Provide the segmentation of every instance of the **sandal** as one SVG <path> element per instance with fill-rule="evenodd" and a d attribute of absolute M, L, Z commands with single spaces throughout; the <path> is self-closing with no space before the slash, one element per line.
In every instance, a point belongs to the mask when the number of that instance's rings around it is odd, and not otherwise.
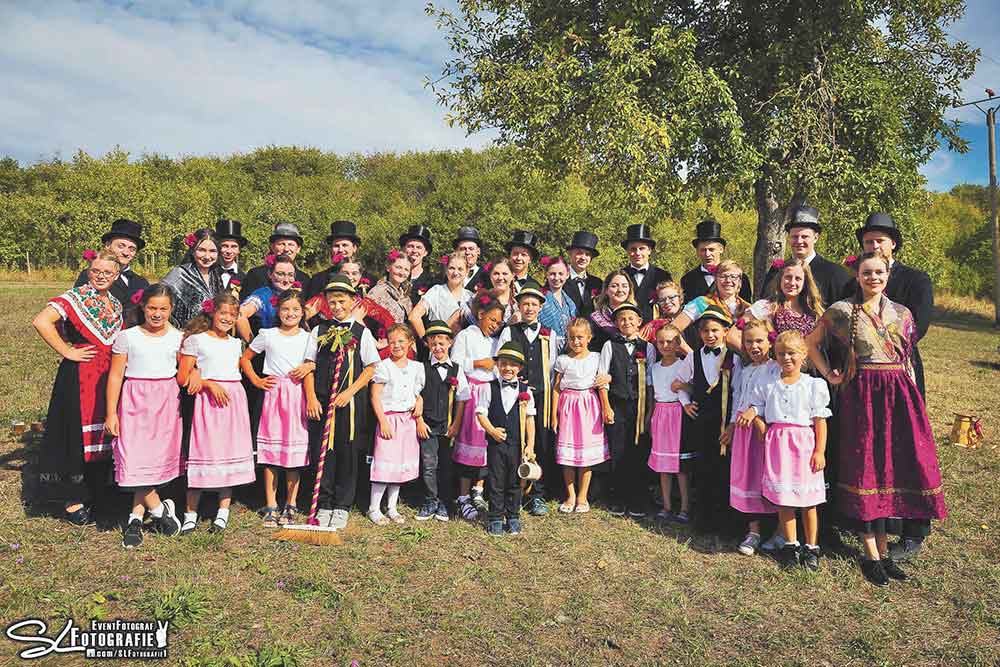
<path fill-rule="evenodd" d="M 277 520 L 277 524 L 280 526 L 290 525 L 295 523 L 295 507 L 292 505 L 286 505 Z"/>
<path fill-rule="evenodd" d="M 561 513 L 570 513 L 574 512 L 575 505 L 567 502 L 559 505 L 558 510 Z"/>
<path fill-rule="evenodd" d="M 575 509 L 575 513 L 585 513 L 590 512 L 590 507 L 589 503 L 582 503 L 576 505 Z"/>
<path fill-rule="evenodd" d="M 263 524 L 265 528 L 276 528 L 278 525 L 277 507 L 265 507 L 263 514 Z"/>
<path fill-rule="evenodd" d="M 197 526 L 197 520 L 193 519 L 185 518 L 180 528 L 179 535 L 186 535 L 196 530 Z"/>
<path fill-rule="evenodd" d="M 220 533 L 226 530 L 228 523 L 228 518 L 224 518 L 217 516 L 213 521 L 209 528 L 209 533 Z"/>

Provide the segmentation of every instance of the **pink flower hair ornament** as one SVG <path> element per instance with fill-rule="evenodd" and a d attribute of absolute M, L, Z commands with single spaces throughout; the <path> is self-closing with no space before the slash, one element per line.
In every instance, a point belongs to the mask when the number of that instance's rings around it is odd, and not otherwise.
<path fill-rule="evenodd" d="M 302 287 L 302 282 L 297 280 L 292 283 L 292 289 L 301 289 Z"/>
<path fill-rule="evenodd" d="M 403 254 L 397 249 L 393 249 L 386 255 L 386 261 L 389 263 L 395 262 L 397 260 L 403 257 Z"/>
<path fill-rule="evenodd" d="M 450 261 L 451 256 L 447 254 L 440 256 L 439 262 L 441 266 L 446 267 L 447 267 Z"/>
<path fill-rule="evenodd" d="M 201 305 L 201 309 L 202 313 L 211 315 L 216 311 L 215 304 L 213 299 L 205 299 Z"/>
<path fill-rule="evenodd" d="M 783 269 L 786 263 L 784 259 L 779 258 L 774 260 L 771 265 L 771 268 L 777 270 Z"/>
<path fill-rule="evenodd" d="M 197 239 L 196 235 L 193 233 L 189 233 L 184 237 L 183 241 L 186 247 L 193 248 L 196 243 Z"/>
<path fill-rule="evenodd" d="M 543 268 L 548 268 L 551 263 L 553 262 L 553 258 L 547 255 L 544 255 L 540 258 L 539 263 Z"/>
<path fill-rule="evenodd" d="M 851 255 L 844 258 L 843 263 L 845 266 L 853 268 L 857 264 L 858 260 L 857 256 Z"/>
<path fill-rule="evenodd" d="M 98 254 L 95 250 L 91 249 L 87 249 L 82 252 L 82 257 L 85 261 L 90 262 L 97 258 Z"/>
<path fill-rule="evenodd" d="M 769 343 L 773 344 L 777 338 L 778 334 L 777 332 L 772 330 L 768 332 L 768 337 Z"/>
<path fill-rule="evenodd" d="M 275 266 L 276 260 L 276 254 L 270 253 L 264 257 L 264 263 L 267 267 L 272 268 Z"/>
<path fill-rule="evenodd" d="M 132 304 L 138 305 L 142 300 L 144 293 L 144 289 L 140 289 L 131 295 L 130 300 Z"/>

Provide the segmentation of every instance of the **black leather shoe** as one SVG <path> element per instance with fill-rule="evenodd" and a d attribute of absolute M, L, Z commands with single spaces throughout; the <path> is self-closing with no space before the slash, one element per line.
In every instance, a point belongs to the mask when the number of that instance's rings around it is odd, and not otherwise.
<path fill-rule="evenodd" d="M 813 572 L 817 572 L 820 568 L 820 563 L 821 551 L 819 547 L 810 547 L 803 544 L 800 554 L 800 561 L 803 567 Z"/>
<path fill-rule="evenodd" d="M 904 562 L 916 557 L 922 549 L 922 541 L 915 540 L 908 538 L 903 538 L 889 545 L 889 556 L 894 560 Z"/>
<path fill-rule="evenodd" d="M 781 568 L 785 570 L 792 569 L 800 564 L 800 546 L 797 544 L 786 544 L 781 548 L 776 557 Z"/>
<path fill-rule="evenodd" d="M 91 515 L 91 509 L 85 505 L 72 512 L 64 511 L 65 519 L 72 524 L 78 526 L 85 526 L 94 523 L 94 519 Z"/>
<path fill-rule="evenodd" d="M 868 560 L 866 559 L 861 561 L 861 569 L 864 576 L 871 584 L 878 586 L 885 586 L 889 584 L 889 579 L 883 566 L 883 561 L 879 560 Z"/>
<path fill-rule="evenodd" d="M 908 579 L 908 575 L 898 566 L 892 557 L 883 557 L 881 560 L 882 567 L 886 575 L 890 578 L 899 581 L 904 581 Z"/>

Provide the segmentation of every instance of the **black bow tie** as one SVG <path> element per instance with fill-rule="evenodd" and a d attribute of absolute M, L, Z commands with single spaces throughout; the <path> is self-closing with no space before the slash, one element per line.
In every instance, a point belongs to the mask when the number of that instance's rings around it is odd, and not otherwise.
<path fill-rule="evenodd" d="M 431 365 L 435 368 L 439 368 L 443 367 L 449 370 L 451 366 L 450 362 L 436 362 Z"/>
<path fill-rule="evenodd" d="M 581 286 L 585 284 L 586 279 L 585 275 L 584 277 L 578 277 L 580 276 L 570 279 L 576 284 L 581 285 Z"/>
<path fill-rule="evenodd" d="M 526 324 L 528 323 L 523 324 L 523 328 L 526 330 L 538 331 L 539 327 L 539 323 L 535 322 L 536 323 Z"/>
<path fill-rule="evenodd" d="M 350 322 L 343 322 L 336 319 L 330 319 L 331 326 L 341 328 L 349 328 L 352 323 Z"/>
<path fill-rule="evenodd" d="M 502 387 L 518 388 L 519 384 L 518 381 L 507 381 L 501 380 L 501 383 Z"/>
<path fill-rule="evenodd" d="M 632 338 L 632 339 L 626 337 L 620 334 L 618 334 L 615 338 L 617 342 L 634 345 L 636 344 L 636 339 Z"/>
<path fill-rule="evenodd" d="M 703 354 L 714 354 L 715 356 L 719 356 L 723 350 L 720 348 L 712 348 L 705 346 L 702 348 Z"/>
<path fill-rule="evenodd" d="M 222 273 L 232 276 L 236 275 L 237 271 L 234 269 L 228 269 L 222 268 Z"/>

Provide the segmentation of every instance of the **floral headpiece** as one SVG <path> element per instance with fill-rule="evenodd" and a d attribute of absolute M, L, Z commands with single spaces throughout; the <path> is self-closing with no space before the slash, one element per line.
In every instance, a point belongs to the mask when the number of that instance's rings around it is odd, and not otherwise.
<path fill-rule="evenodd" d="M 394 248 L 387 254 L 386 259 L 387 263 L 392 263 L 399 259 L 403 257 L 403 255 L 399 250 Z"/>
<path fill-rule="evenodd" d="M 768 337 L 769 343 L 773 344 L 776 340 L 778 333 L 773 330 L 768 332 Z"/>
<path fill-rule="evenodd" d="M 297 280 L 294 280 L 292 284 L 291 288 L 297 290 L 302 288 L 302 282 Z"/>
<path fill-rule="evenodd" d="M 215 304 L 213 299 L 209 298 L 204 300 L 201 305 L 201 309 L 202 313 L 212 315 L 215 311 Z"/>
<path fill-rule="evenodd" d="M 87 249 L 82 252 L 82 257 L 85 261 L 90 262 L 97 258 L 98 254 L 95 250 L 91 249 Z"/>
<path fill-rule="evenodd" d="M 183 241 L 185 245 L 189 248 L 193 248 L 197 240 L 195 233 L 189 233 L 184 237 Z"/>
<path fill-rule="evenodd" d="M 857 256 L 851 255 L 844 258 L 843 263 L 845 266 L 853 268 L 857 264 L 858 260 Z"/>
<path fill-rule="evenodd" d="M 783 269 L 786 263 L 784 259 L 779 258 L 774 260 L 771 265 L 771 268 L 777 270 Z"/>
<path fill-rule="evenodd" d="M 547 268 L 554 261 L 553 258 L 547 255 L 544 255 L 540 258 L 539 263 L 542 267 Z"/>
<path fill-rule="evenodd" d="M 447 267 L 450 261 L 451 257 L 449 254 L 445 254 L 440 257 L 439 262 L 441 266 L 446 267 Z"/>

